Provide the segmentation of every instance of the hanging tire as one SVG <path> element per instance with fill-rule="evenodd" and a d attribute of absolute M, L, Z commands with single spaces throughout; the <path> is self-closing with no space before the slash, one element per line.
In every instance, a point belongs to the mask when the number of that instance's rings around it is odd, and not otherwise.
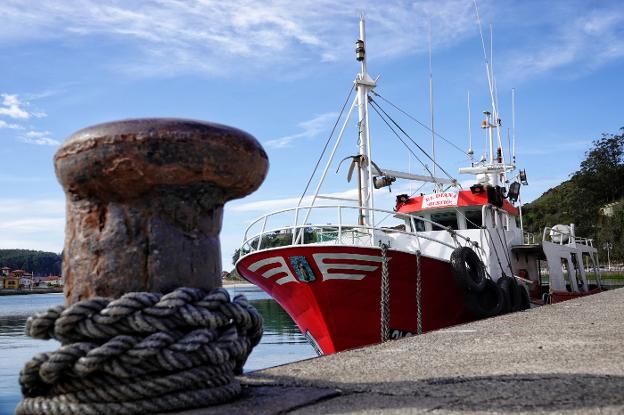
<path fill-rule="evenodd" d="M 510 282 L 511 282 L 510 286 L 511 312 L 523 311 L 522 295 L 521 290 L 525 289 L 519 285 L 517 281 L 514 277 L 510 277 Z"/>
<path fill-rule="evenodd" d="M 503 308 L 504 298 L 503 292 L 495 282 L 489 279 L 485 279 L 484 287 L 481 292 L 467 292 L 465 298 L 466 307 L 475 318 L 486 318 L 495 316 L 500 314 Z"/>
<path fill-rule="evenodd" d="M 508 313 L 512 311 L 512 298 L 511 293 L 512 289 L 512 282 L 510 277 L 504 276 L 499 278 L 496 283 L 502 292 L 503 298 L 503 305 L 501 310 L 501 314 Z"/>
<path fill-rule="evenodd" d="M 526 288 L 522 286 L 518 286 L 519 292 L 520 290 L 521 304 L 521 310 L 525 310 L 530 309 L 531 305 L 529 296 L 528 292 Z"/>
<path fill-rule="evenodd" d="M 486 276 L 485 267 L 483 263 L 475 252 L 468 247 L 460 247 L 453 251 L 450 258 L 450 262 L 452 269 L 452 273 L 455 280 L 459 286 L 465 292 L 481 292 L 484 288 L 487 280 Z"/>

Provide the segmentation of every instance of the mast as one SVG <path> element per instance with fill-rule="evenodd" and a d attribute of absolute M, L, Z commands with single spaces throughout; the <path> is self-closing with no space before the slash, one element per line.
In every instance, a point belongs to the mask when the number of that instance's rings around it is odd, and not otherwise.
<path fill-rule="evenodd" d="M 370 77 L 367 71 L 365 44 L 365 25 L 364 16 L 361 14 L 359 27 L 360 31 L 360 38 L 356 43 L 356 58 L 361 64 L 361 71 L 356 77 L 355 81 L 357 94 L 358 116 L 359 152 L 361 162 L 359 164 L 359 192 L 360 208 L 373 209 L 372 190 L 370 184 L 372 181 L 372 173 L 370 167 L 370 138 L 368 122 L 368 94 L 376 85 L 375 81 Z M 364 209 L 360 209 L 360 216 L 358 221 L 360 225 L 372 225 L 370 218 L 371 211 Z"/>
<path fill-rule="evenodd" d="M 429 55 L 429 106 L 431 118 L 432 149 L 433 166 L 432 167 L 432 174 L 435 178 L 436 174 L 436 163 L 435 140 L 435 133 L 434 114 L 433 91 L 432 59 L 431 21 L 429 23 L 428 49 Z M 439 190 L 437 185 L 434 190 Z"/>

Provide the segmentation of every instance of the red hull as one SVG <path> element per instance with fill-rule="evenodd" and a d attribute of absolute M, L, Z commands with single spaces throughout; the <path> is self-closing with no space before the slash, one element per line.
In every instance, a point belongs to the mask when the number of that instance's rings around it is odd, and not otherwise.
<path fill-rule="evenodd" d="M 311 335 L 323 353 L 327 354 L 380 342 L 380 302 L 381 254 L 379 249 L 349 246 L 290 246 L 256 252 L 242 258 L 237 265 L 237 270 L 242 276 L 268 293 L 289 313 L 304 335 Z M 463 294 L 454 281 L 449 263 L 436 259 L 421 256 L 422 300 L 422 321 L 423 331 L 429 331 L 469 321 L 469 315 L 465 311 Z M 416 255 L 389 249 L 390 319 L 391 336 L 396 337 L 417 331 L 416 284 Z"/>
<path fill-rule="evenodd" d="M 601 288 L 596 288 L 586 292 L 577 292 L 559 291 L 555 291 L 550 293 L 550 301 L 552 304 L 561 302 L 576 298 L 582 297 L 595 294 L 601 292 Z"/>

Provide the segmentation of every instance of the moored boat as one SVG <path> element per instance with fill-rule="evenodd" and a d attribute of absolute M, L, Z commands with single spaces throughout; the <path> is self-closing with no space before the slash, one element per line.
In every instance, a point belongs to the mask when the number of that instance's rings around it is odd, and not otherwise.
<path fill-rule="evenodd" d="M 536 305 L 593 293 L 600 289 L 599 274 L 590 282 L 587 270 L 598 272 L 597 253 L 590 240 L 576 237 L 573 226 L 558 225 L 544 230 L 541 240 L 528 240 L 523 233 L 519 197 L 521 186 L 527 184 L 525 171 L 516 172 L 515 156 L 506 161 L 500 138 L 500 120 L 494 98 L 491 112 L 486 111 L 483 123 L 489 142 L 489 153 L 459 172 L 476 176 L 474 183 L 466 190 L 437 163 L 437 159 L 426 154 L 434 166 L 449 177 L 435 177 L 436 168 L 428 176 L 381 168 L 372 161 L 370 148 L 369 109 L 373 109 L 399 135 L 423 151 L 377 102 L 386 99 L 374 90 L 378 84 L 367 72 L 364 21 L 360 20 L 360 38 L 356 43 L 356 57 L 361 66 L 354 83 L 355 97 L 346 117 L 309 206 L 299 205 L 266 215 L 253 222 L 247 230 L 236 267 L 239 274 L 268 293 L 286 310 L 319 353 L 327 354 L 514 311 L 520 311 Z M 358 154 L 350 157 L 349 182 L 354 172 L 357 178 L 357 199 L 352 200 L 320 194 L 320 190 L 350 117 L 356 107 L 358 111 Z M 374 191 L 391 185 L 399 179 L 431 183 L 433 192 L 426 194 L 404 194 L 397 196 L 395 206 L 383 210 L 374 206 Z M 319 200 L 336 200 L 349 203 L 317 204 Z M 389 216 L 395 221 L 394 226 L 381 226 Z"/>

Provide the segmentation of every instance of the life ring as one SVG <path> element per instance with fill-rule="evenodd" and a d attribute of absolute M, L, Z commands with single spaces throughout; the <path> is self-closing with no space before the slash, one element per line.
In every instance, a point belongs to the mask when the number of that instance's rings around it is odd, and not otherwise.
<path fill-rule="evenodd" d="M 480 292 L 484 289 L 487 280 L 486 276 L 485 267 L 483 263 L 475 252 L 468 247 L 460 247 L 453 251 L 450 258 L 450 262 L 453 276 L 458 285 L 466 292 Z"/>
<path fill-rule="evenodd" d="M 500 314 L 503 308 L 504 298 L 503 292 L 497 284 L 490 279 L 485 279 L 484 284 L 484 289 L 480 292 L 467 292 L 465 296 L 465 303 L 468 310 L 475 318 L 486 318 L 495 316 Z"/>

